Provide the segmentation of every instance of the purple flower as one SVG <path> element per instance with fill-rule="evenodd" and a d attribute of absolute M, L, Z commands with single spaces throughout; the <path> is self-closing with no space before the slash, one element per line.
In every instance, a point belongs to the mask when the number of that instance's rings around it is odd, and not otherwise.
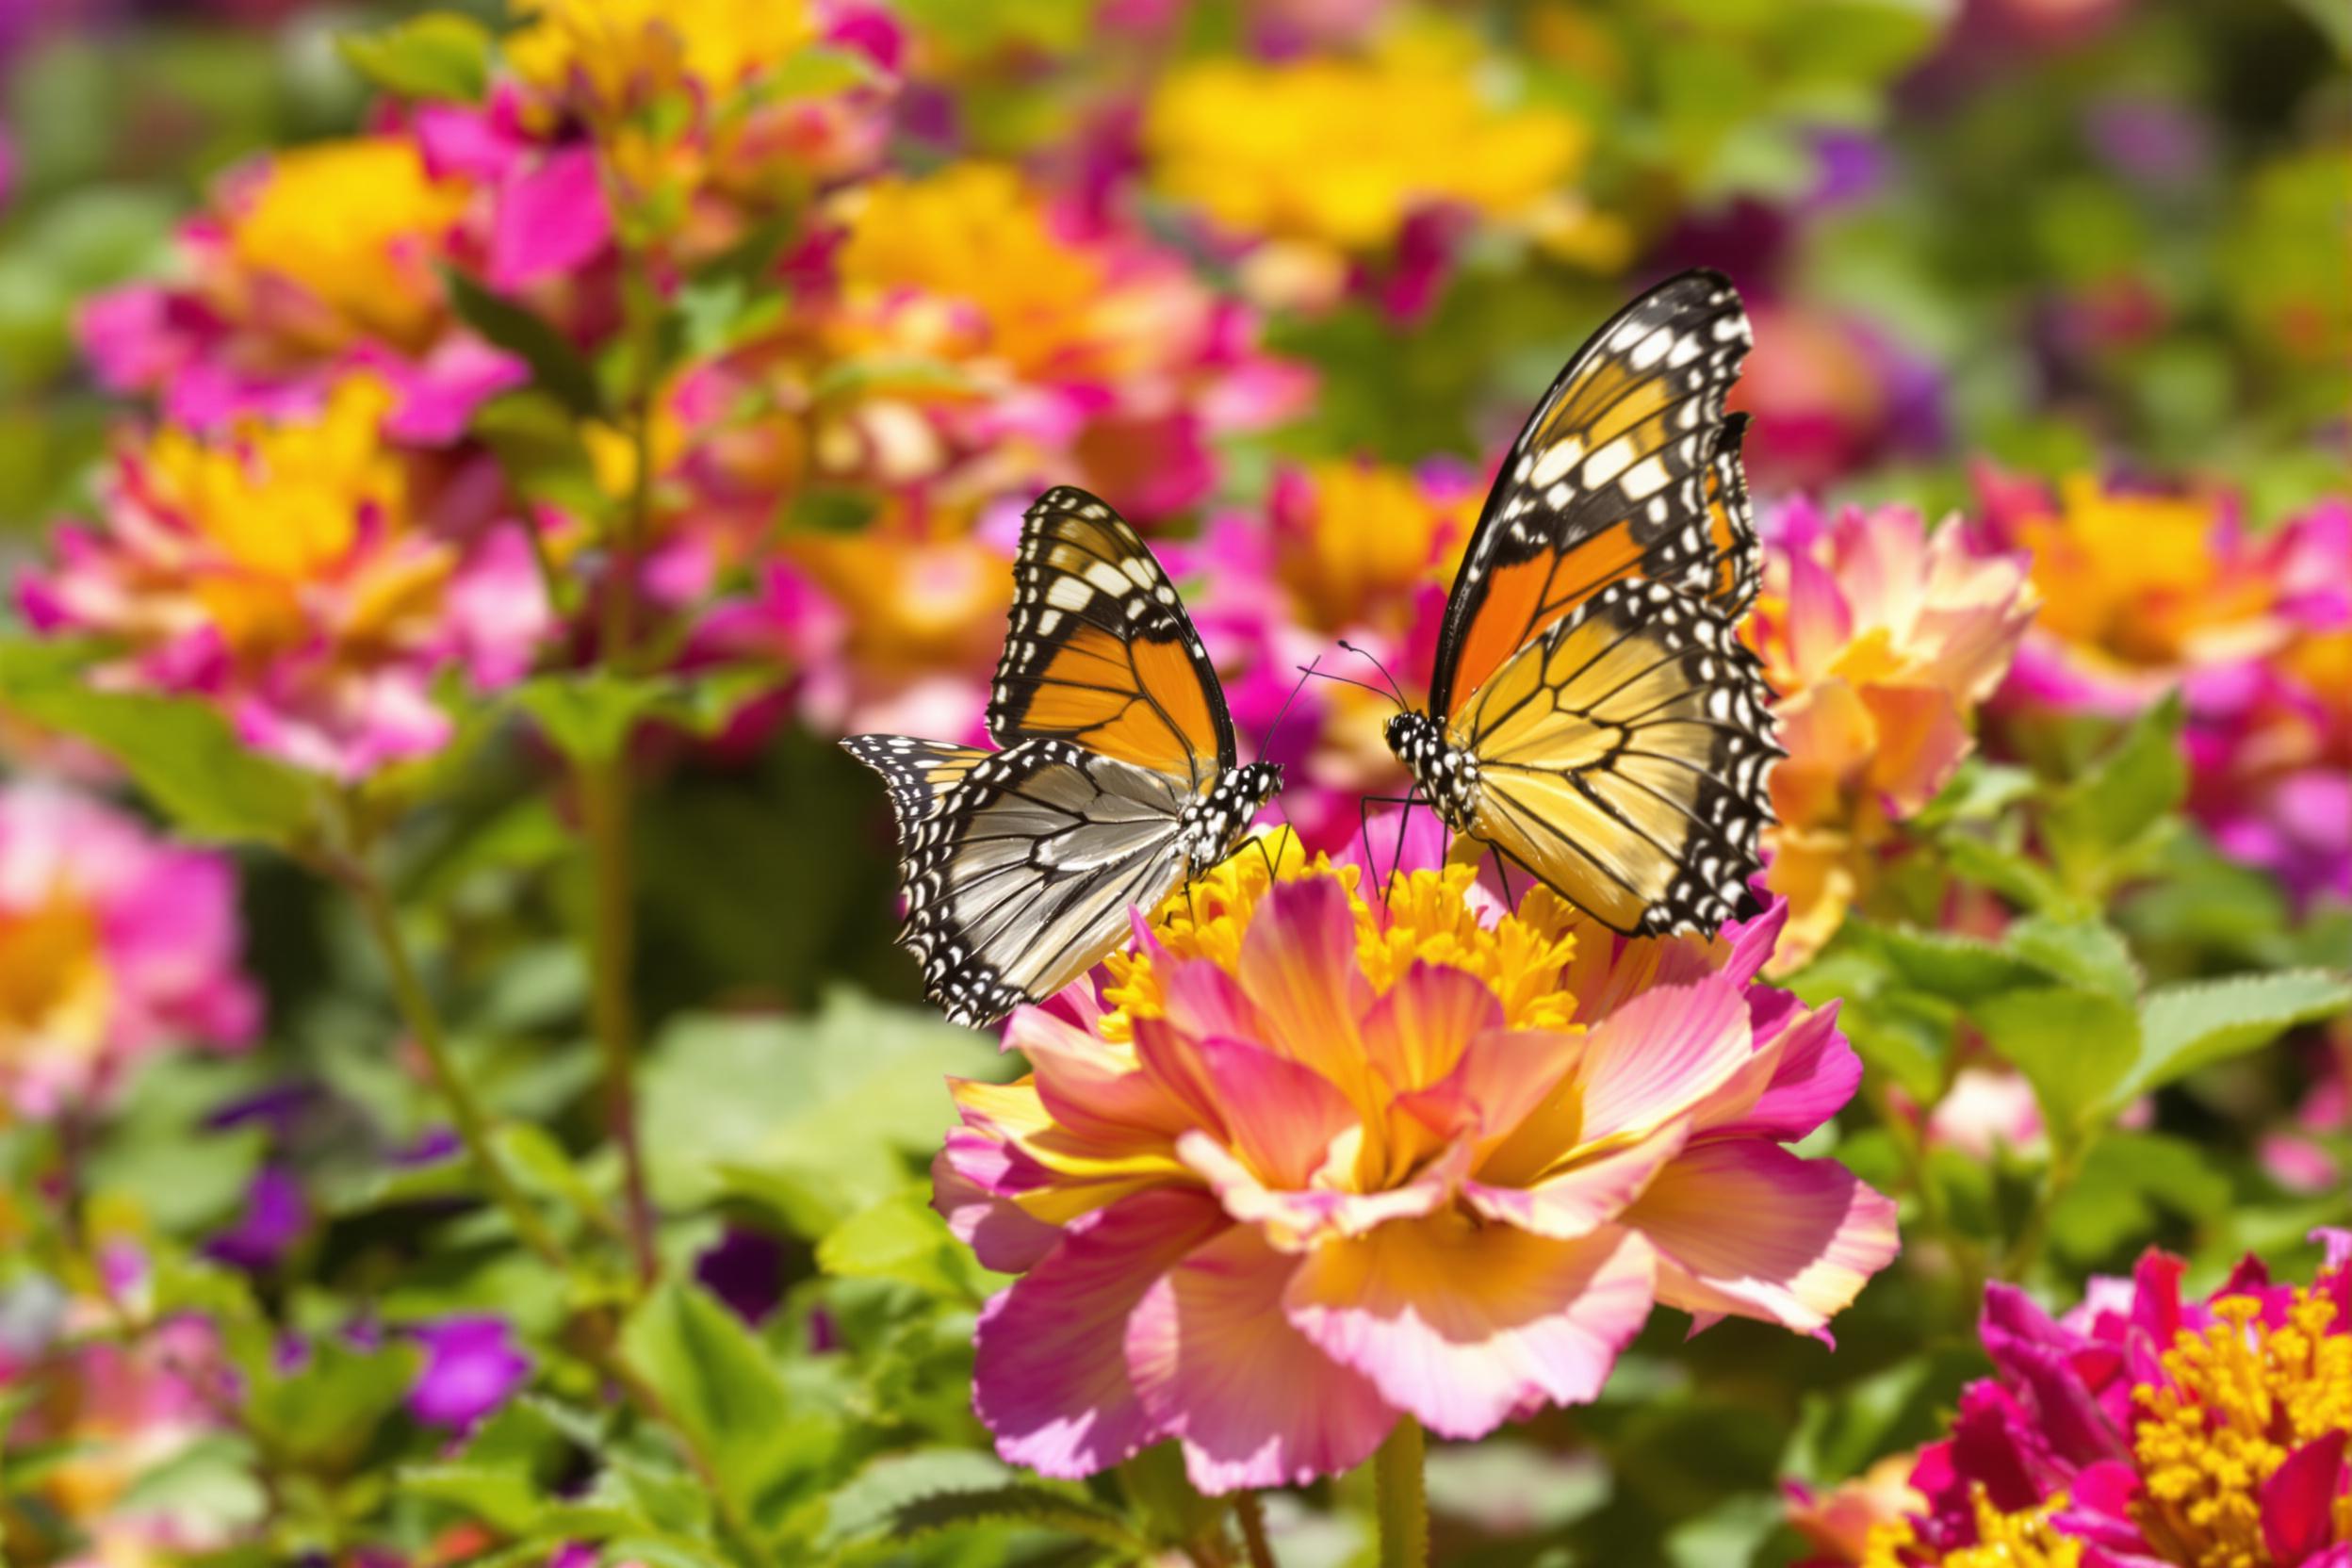
<path fill-rule="evenodd" d="M 412 1329 L 427 1356 L 426 1365 L 409 1395 L 409 1409 L 419 1420 L 462 1429 L 497 1410 L 531 1372 L 531 1361 L 513 1341 L 510 1327 L 502 1318 L 491 1315 L 451 1317 Z"/>

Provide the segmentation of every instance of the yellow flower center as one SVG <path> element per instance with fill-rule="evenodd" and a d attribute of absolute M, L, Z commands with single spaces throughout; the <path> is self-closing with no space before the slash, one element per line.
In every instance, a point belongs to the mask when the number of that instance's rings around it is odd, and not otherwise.
<path fill-rule="evenodd" d="M 1979 1487 L 1973 1499 L 1978 1539 L 1974 1544 L 1935 1557 L 1923 1551 L 1908 1521 L 1896 1521 L 1872 1527 L 1861 1561 L 1861 1568 L 1920 1568 L 1931 1561 L 1942 1568 L 2082 1568 L 2083 1546 L 2080 1541 L 2058 1532 L 2048 1521 L 2067 1505 L 2065 1494 L 2056 1494 L 2037 1508 L 2006 1514 L 1994 1508 Z"/>
<path fill-rule="evenodd" d="M 2271 1560 L 2262 1542 L 2260 1490 L 2296 1447 L 2332 1431 L 2352 1431 L 2352 1335 L 2328 1333 L 2335 1313 L 2333 1301 L 2298 1288 L 2285 1323 L 2274 1329 L 2261 1323 L 2262 1304 L 2250 1297 L 2231 1297 L 2213 1304 L 2218 1321 L 2200 1333 L 2183 1330 L 2162 1363 L 2172 1386 L 2135 1389 L 2140 1414 L 2133 1446 L 2147 1489 L 2138 1520 L 2148 1540 L 2173 1560 L 2198 1568 L 2264 1568 Z M 2335 1501 L 2339 1535 L 2352 1535 L 2352 1504 Z"/>
<path fill-rule="evenodd" d="M 1347 890 L 1356 928 L 1358 964 L 1377 993 L 1385 993 L 1420 960 L 1463 971 L 1486 984 L 1501 1004 L 1508 1028 L 1566 1028 L 1575 1017 L 1576 999 L 1563 981 L 1576 947 L 1568 906 L 1540 887 L 1528 890 L 1517 909 L 1485 924 L 1467 897 L 1476 871 L 1461 864 L 1406 874 L 1394 880 L 1386 905 L 1362 897 L 1358 867 L 1334 867 L 1325 855 L 1309 859 L 1295 836 L 1283 829 L 1247 841 L 1225 861 L 1166 901 L 1152 920 L 1154 937 L 1171 960 L 1204 958 L 1233 974 L 1257 905 L 1274 882 L 1325 875 Z M 1164 1015 L 1164 992 L 1153 955 L 1116 952 L 1105 960 L 1114 981 L 1103 993 L 1114 1011 L 1102 1021 L 1105 1039 L 1131 1040 L 1133 1020 Z"/>
<path fill-rule="evenodd" d="M 464 181 L 432 179 L 416 146 L 404 138 L 374 137 L 324 142 L 277 154 L 246 207 L 231 219 L 229 252 L 244 269 L 290 281 L 328 308 L 329 319 L 288 318 L 294 331 L 311 333 L 329 351 L 364 335 L 418 347 L 440 317 L 440 292 L 429 266 L 442 236 L 462 215 L 471 195 Z"/>
<path fill-rule="evenodd" d="M 28 1051 L 63 1044 L 82 1053 L 94 1053 L 104 1037 L 110 1010 L 111 989 L 95 913 L 84 903 L 60 889 L 29 908 L 0 911 L 0 1064 L 8 1064 Z"/>

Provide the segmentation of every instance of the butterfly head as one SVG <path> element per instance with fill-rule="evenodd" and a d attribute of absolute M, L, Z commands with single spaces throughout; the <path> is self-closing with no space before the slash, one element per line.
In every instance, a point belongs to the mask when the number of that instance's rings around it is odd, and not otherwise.
<path fill-rule="evenodd" d="M 1420 792 L 1431 802 L 1450 828 L 1465 831 L 1475 812 L 1478 785 L 1478 761 L 1472 753 L 1454 744 L 1432 715 L 1406 710 L 1391 717 L 1383 730 L 1388 746 L 1412 776 Z"/>
<path fill-rule="evenodd" d="M 1184 810 L 1177 848 L 1197 868 L 1204 868 L 1223 858 L 1248 831 L 1259 809 L 1282 789 L 1282 772 L 1281 764 L 1260 761 L 1236 767 L 1223 774 L 1210 792 L 1194 800 Z"/>

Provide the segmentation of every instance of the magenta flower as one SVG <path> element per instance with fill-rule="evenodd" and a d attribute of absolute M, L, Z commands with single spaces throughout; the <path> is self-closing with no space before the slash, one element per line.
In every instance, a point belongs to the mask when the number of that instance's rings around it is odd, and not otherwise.
<path fill-rule="evenodd" d="M 2078 1308 L 2055 1320 L 2012 1285 L 1989 1288 L 1979 1331 L 1997 1372 L 1965 1391 L 1951 1437 L 1923 1449 L 1910 1480 L 1925 1506 L 1873 1533 L 1865 1568 L 2013 1562 L 2110 1568 L 2246 1564 L 2275 1568 L 2341 1568 L 2352 1560 L 2352 1477 L 2344 1464 L 2352 1431 L 2352 1233 L 2321 1232 L 2328 1258 L 2310 1287 L 2278 1284 L 2250 1258 L 2205 1300 L 2183 1300 L 2181 1261 L 2151 1250 L 2130 1280 L 2095 1279 Z"/>
<path fill-rule="evenodd" d="M 135 820 L 98 801 L 41 783 L 0 787 L 0 1097 L 13 1115 L 47 1119 L 70 1102 L 106 1097 L 137 1058 L 179 1044 L 231 1050 L 251 1042 L 259 1023 L 259 997 L 239 968 L 240 935 L 232 866 L 223 856 L 161 841 Z"/>
<path fill-rule="evenodd" d="M 408 1396 L 408 1408 L 419 1420 L 464 1429 L 498 1409 L 530 1375 L 532 1362 L 513 1341 L 511 1328 L 502 1317 L 467 1315 L 416 1327 L 412 1331 L 426 1353 L 426 1363 Z"/>

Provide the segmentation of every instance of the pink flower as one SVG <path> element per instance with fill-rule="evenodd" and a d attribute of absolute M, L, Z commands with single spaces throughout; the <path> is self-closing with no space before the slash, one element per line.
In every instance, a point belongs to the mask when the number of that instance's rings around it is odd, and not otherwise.
<path fill-rule="evenodd" d="M 432 695 L 444 672 L 460 673 L 483 689 L 511 682 L 529 669 L 550 617 L 526 537 L 514 524 L 482 512 L 476 493 L 388 447 L 383 428 L 392 396 L 380 383 L 359 377 L 338 384 L 318 414 L 270 421 L 243 416 L 218 436 L 170 429 L 116 457 L 100 528 L 58 530 L 54 567 L 23 578 L 19 592 L 28 618 L 42 631 L 86 632 L 122 641 L 127 653 L 103 676 L 117 685 L 198 694 L 219 705 L 251 744 L 299 765 L 347 779 L 439 747 L 451 725 Z"/>
<path fill-rule="evenodd" d="M 2125 1567 L 2247 1562 L 2288 1568 L 2337 1568 L 2352 1546 L 2352 1477 L 2344 1464 L 2352 1429 L 2352 1234 L 2323 1231 L 2328 1258 L 2309 1288 L 2276 1284 L 2252 1258 L 2204 1301 L 2181 1298 L 2181 1261 L 2151 1250 L 2130 1280 L 2093 1280 L 2081 1305 L 2055 1321 L 2012 1285 L 1989 1287 L 1979 1330 L 1997 1372 L 1964 1392 L 1951 1437 L 1923 1449 L 1910 1480 L 1925 1503 L 1872 1536 L 1865 1568 L 2011 1560 Z"/>
<path fill-rule="evenodd" d="M 1916 514 L 1890 508 L 1869 513 L 1850 508 L 1826 520 L 1807 502 L 1798 499 L 1768 521 L 1764 588 L 1745 634 L 1765 662 L 1787 758 L 1773 769 L 1772 790 L 1778 826 L 1770 837 L 1769 887 L 1791 901 L 1791 930 L 1777 960 L 1790 966 L 1818 950 L 1873 878 L 1876 857 L 1892 825 L 1923 808 L 1972 748 L 1975 710 L 2000 682 L 2036 607 L 2022 557 L 1976 551 L 1959 527 L 1928 531 Z"/>
<path fill-rule="evenodd" d="M 0 1092 L 13 1116 L 47 1119 L 74 1102 L 104 1100 L 138 1058 L 180 1044 L 232 1050 L 251 1042 L 259 1022 L 259 997 L 239 968 L 240 936 L 232 867 L 223 856 L 161 841 L 134 820 L 93 799 L 47 784 L 0 786 Z"/>
<path fill-rule="evenodd" d="M 1382 906 L 1358 897 L 1359 868 L 1309 863 L 1287 836 L 1245 850 L 1153 918 L 1136 952 L 1114 956 L 1101 1000 L 1086 983 L 1013 1017 L 1005 1039 L 1035 1070 L 1016 1085 L 956 1084 L 963 1121 L 935 1165 L 936 1202 L 990 1267 L 1021 1275 L 982 1315 L 975 1401 L 1005 1459 L 1054 1476 L 1084 1476 L 1173 1437 L 1203 1491 L 1301 1482 L 1361 1462 L 1406 1413 L 1446 1437 L 1475 1437 L 1546 1405 L 1590 1401 L 1658 1301 L 1688 1310 L 1702 1327 L 1733 1313 L 1818 1334 L 1896 1250 L 1893 1205 L 1832 1161 L 1801 1159 L 1784 1147 L 1835 1114 L 1860 1072 L 1833 1019 L 1752 982 L 1779 923 L 1768 918 L 1726 943 L 1620 941 L 1539 890 L 1505 913 L 1458 867 L 1410 872 Z"/>

